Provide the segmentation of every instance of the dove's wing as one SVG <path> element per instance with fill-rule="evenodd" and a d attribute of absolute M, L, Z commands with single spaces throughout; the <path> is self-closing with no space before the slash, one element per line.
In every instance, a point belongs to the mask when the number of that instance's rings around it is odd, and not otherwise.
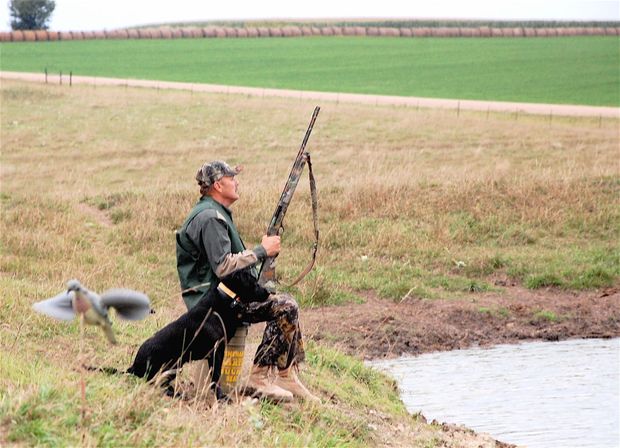
<path fill-rule="evenodd" d="M 144 319 L 150 312 L 150 299 L 144 294 L 133 290 L 125 289 L 110 289 L 101 295 L 101 304 L 107 307 L 114 307 L 119 317 L 128 320 L 137 320 Z"/>
<path fill-rule="evenodd" d="M 35 311 L 60 320 L 71 320 L 76 317 L 72 305 L 72 298 L 74 293 L 65 291 L 52 298 L 42 301 L 36 303 L 32 306 Z"/>
<path fill-rule="evenodd" d="M 93 291 L 88 290 L 85 288 L 83 288 L 83 293 L 84 295 L 90 303 L 94 310 L 102 317 L 107 320 L 109 320 L 108 311 L 108 307 L 102 302 L 101 298 L 98 294 Z"/>

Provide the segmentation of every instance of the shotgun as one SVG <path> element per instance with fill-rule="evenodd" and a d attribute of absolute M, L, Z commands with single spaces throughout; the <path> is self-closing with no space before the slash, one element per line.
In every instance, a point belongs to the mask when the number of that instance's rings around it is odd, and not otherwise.
<path fill-rule="evenodd" d="M 313 216 L 315 231 L 315 241 L 313 249 L 313 257 L 311 262 L 293 283 L 293 285 L 300 281 L 312 268 L 318 246 L 318 222 L 316 216 L 316 211 L 317 205 L 315 184 L 311 166 L 310 155 L 305 149 L 308 140 L 321 107 L 316 106 L 302 142 L 277 205 L 266 232 L 268 236 L 280 235 L 283 229 L 283 220 L 302 173 L 304 167 L 308 162 L 310 181 L 310 185 L 312 198 Z M 267 257 L 262 264 L 259 275 L 259 284 L 262 286 L 273 286 L 276 280 L 275 271 L 276 264 L 275 261 L 277 255 L 272 257 Z"/>

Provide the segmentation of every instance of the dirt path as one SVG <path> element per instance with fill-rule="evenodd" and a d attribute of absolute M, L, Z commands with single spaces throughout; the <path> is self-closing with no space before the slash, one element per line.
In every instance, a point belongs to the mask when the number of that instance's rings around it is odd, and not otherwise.
<path fill-rule="evenodd" d="M 395 105 L 413 107 L 434 108 L 514 113 L 521 113 L 560 116 L 589 116 L 605 118 L 620 118 L 620 108 L 614 107 L 602 107 L 575 105 L 566 105 L 487 101 L 429 98 L 341 93 L 246 87 L 206 84 L 111 78 L 80 76 L 72 76 L 71 82 L 77 84 L 126 86 L 165 89 L 187 90 L 201 92 L 281 97 L 337 102 L 358 103 L 376 105 Z M 46 82 L 46 76 L 42 73 L 27 73 L 0 71 L 0 79 L 14 79 L 35 82 Z M 58 85 L 62 81 L 65 85 L 69 83 L 69 77 L 65 74 L 61 81 L 60 75 L 47 75 L 47 82 Z"/>

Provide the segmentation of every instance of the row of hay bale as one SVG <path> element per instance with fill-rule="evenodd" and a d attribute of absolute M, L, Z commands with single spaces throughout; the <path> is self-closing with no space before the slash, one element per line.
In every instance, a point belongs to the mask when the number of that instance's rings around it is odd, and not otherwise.
<path fill-rule="evenodd" d="M 453 27 L 388 28 L 384 27 L 336 27 L 287 26 L 283 27 L 250 27 L 242 28 L 224 27 L 136 29 L 105 31 L 49 31 L 45 30 L 0 32 L 0 42 L 75 40 L 98 39 L 171 39 L 176 38 L 275 37 L 324 36 L 375 36 L 398 37 L 534 37 L 596 35 L 620 35 L 620 27 L 604 27 L 527 28 Z"/>

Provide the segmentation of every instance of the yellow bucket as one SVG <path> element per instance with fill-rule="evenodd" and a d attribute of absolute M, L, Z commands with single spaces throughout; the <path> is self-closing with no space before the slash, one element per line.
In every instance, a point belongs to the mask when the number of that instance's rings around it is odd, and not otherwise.
<path fill-rule="evenodd" d="M 248 333 L 249 325 L 245 324 L 237 328 L 234 335 L 227 345 L 225 351 L 220 380 L 220 386 L 223 392 L 227 394 L 231 392 L 236 386 L 242 371 L 244 356 L 246 338 Z"/>

